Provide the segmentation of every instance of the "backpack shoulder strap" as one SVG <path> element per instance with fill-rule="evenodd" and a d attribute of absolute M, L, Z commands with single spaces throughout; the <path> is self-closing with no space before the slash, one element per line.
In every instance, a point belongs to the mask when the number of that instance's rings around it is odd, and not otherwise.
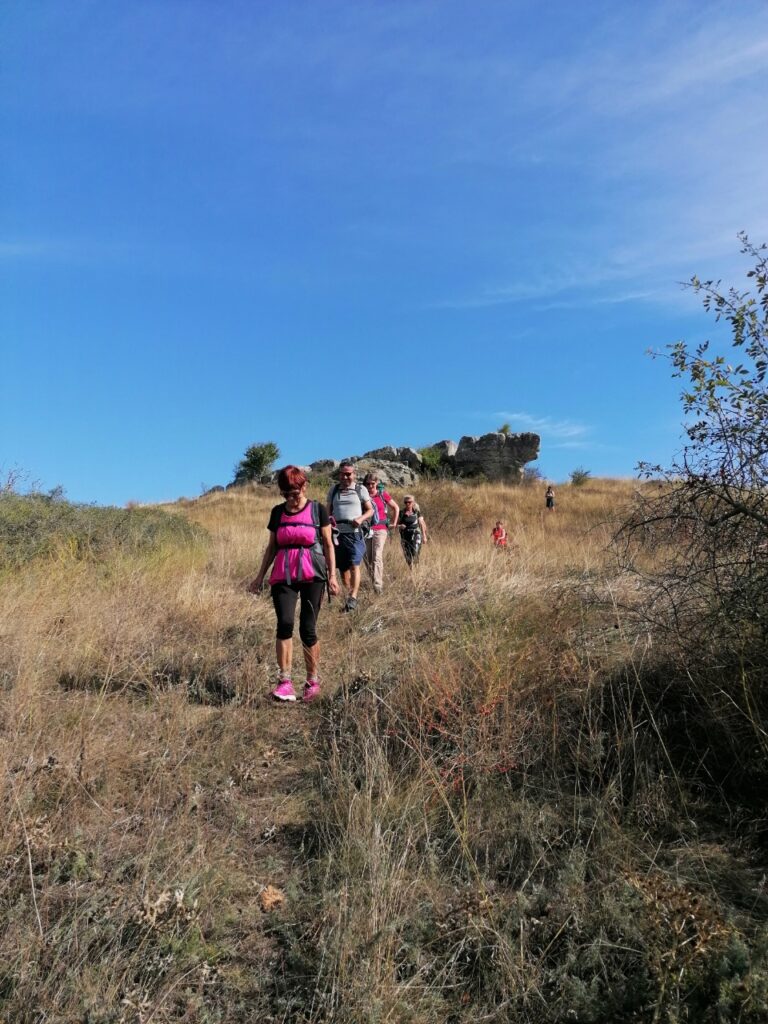
<path fill-rule="evenodd" d="M 370 527 L 379 526 L 382 521 L 379 511 L 379 507 L 375 499 L 381 497 L 381 494 L 377 486 L 375 493 L 369 492 L 369 498 L 373 511 L 373 516 L 368 522 Z"/>
<path fill-rule="evenodd" d="M 319 512 L 319 502 L 316 500 L 311 500 L 311 513 L 312 523 L 316 531 L 315 540 L 315 544 L 321 544 L 321 530 Z"/>

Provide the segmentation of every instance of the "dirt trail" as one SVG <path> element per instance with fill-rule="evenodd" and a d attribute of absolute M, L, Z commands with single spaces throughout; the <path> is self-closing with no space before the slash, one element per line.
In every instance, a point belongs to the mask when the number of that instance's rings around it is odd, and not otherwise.
<path fill-rule="evenodd" d="M 228 890 L 224 906 L 219 905 L 221 935 L 228 954 L 220 969 L 221 1003 L 231 1013 L 234 1000 L 251 1013 L 270 1013 L 282 999 L 283 965 L 286 953 L 286 930 L 292 906 L 303 897 L 308 884 L 307 857 L 315 838 L 312 811 L 317 765 L 317 735 L 322 723 L 323 705 L 273 704 L 264 698 L 249 708 L 223 711 L 224 729 L 238 731 L 238 748 L 247 754 L 230 768 L 231 787 L 227 843 Z"/>

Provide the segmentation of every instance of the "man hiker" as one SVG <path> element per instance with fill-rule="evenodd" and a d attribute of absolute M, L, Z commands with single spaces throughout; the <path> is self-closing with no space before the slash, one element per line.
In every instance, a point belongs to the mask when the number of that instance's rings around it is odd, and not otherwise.
<path fill-rule="evenodd" d="M 336 553 L 336 564 L 341 574 L 347 597 L 342 611 L 350 612 L 357 608 L 360 583 L 360 566 L 365 553 L 364 526 L 375 514 L 368 490 L 356 481 L 355 467 L 349 462 L 342 462 L 338 472 L 338 482 L 329 489 L 326 503 L 338 531 L 338 545 Z"/>
<path fill-rule="evenodd" d="M 383 590 L 384 548 L 388 536 L 387 509 L 392 509 L 392 522 L 396 524 L 399 513 L 399 506 L 379 482 L 377 475 L 369 471 L 364 478 L 364 484 L 369 494 L 374 510 L 373 522 L 369 536 L 365 539 L 366 553 L 366 564 L 372 577 L 375 594 L 381 594 Z"/>

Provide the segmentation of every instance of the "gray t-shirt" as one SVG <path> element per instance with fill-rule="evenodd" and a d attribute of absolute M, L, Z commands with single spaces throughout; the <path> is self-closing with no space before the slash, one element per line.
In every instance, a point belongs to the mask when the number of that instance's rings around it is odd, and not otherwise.
<path fill-rule="evenodd" d="M 359 518 L 363 514 L 362 501 L 370 501 L 370 495 L 364 485 L 359 484 L 348 488 L 340 485 L 334 485 L 329 490 L 326 503 L 330 513 L 337 522 Z M 359 488 L 360 493 L 359 497 L 356 487 Z M 334 493 L 336 486 L 338 486 L 338 490 Z"/>

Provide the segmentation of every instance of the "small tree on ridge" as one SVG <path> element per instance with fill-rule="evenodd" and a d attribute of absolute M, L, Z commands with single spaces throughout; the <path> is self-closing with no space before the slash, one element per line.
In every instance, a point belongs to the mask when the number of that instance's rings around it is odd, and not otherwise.
<path fill-rule="evenodd" d="M 246 449 L 244 456 L 234 469 L 234 483 L 240 484 L 259 479 L 269 471 L 274 463 L 280 456 L 280 450 L 274 442 L 265 442 L 251 445 Z"/>

